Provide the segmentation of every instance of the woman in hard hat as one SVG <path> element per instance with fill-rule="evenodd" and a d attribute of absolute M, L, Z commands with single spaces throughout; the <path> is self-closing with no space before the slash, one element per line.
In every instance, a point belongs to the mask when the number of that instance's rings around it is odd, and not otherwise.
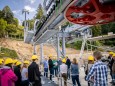
<path fill-rule="evenodd" d="M 77 60 L 78 59 L 74 58 L 72 63 L 71 66 L 71 74 L 72 78 L 73 86 L 76 86 L 76 81 L 78 85 L 79 86 L 81 86 L 79 79 L 79 70 Z"/>
<path fill-rule="evenodd" d="M 16 82 L 18 78 L 17 77 L 13 71 L 12 68 L 13 60 L 11 58 L 7 58 L 4 63 L 5 67 L 4 65 L 0 70 L 0 86 L 15 86 L 15 82 Z"/>
<path fill-rule="evenodd" d="M 28 76 L 28 69 L 29 61 L 24 61 L 21 73 L 22 78 L 22 82 L 21 85 L 24 86 L 28 86 L 29 85 Z"/>
<path fill-rule="evenodd" d="M 112 66 L 112 75 L 113 79 L 112 84 L 114 84 L 115 86 L 115 52 L 112 57 L 113 57 L 114 62 Z"/>
<path fill-rule="evenodd" d="M 65 64 L 66 62 L 65 58 L 64 60 L 63 58 L 62 63 L 60 66 L 60 71 L 62 78 L 63 76 L 64 82 L 64 86 L 67 86 L 67 65 Z"/>
<path fill-rule="evenodd" d="M 113 57 L 112 59 L 112 55 L 115 54 L 113 52 L 109 52 L 108 60 L 109 60 L 108 66 L 109 66 L 111 78 L 113 79 L 112 74 L 112 66 L 114 62 Z M 112 82 L 112 81 L 111 80 L 111 82 Z"/>
<path fill-rule="evenodd" d="M 94 63 L 94 57 L 93 56 L 89 56 L 88 59 L 88 63 L 85 68 L 85 74 L 87 75 L 88 74 L 90 69 Z M 88 86 L 93 86 L 93 82 L 88 82 Z M 92 78 L 93 80 L 93 77 Z"/>
<path fill-rule="evenodd" d="M 19 60 L 16 64 L 15 69 L 14 67 L 14 72 L 18 78 L 19 79 L 15 82 L 15 86 L 21 86 L 21 64 L 22 64 Z"/>

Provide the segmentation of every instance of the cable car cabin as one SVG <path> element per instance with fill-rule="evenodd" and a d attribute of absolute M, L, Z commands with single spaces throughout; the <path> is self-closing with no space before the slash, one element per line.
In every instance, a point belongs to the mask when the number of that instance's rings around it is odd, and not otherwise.
<path fill-rule="evenodd" d="M 70 22 L 75 24 L 90 25 L 100 24 L 104 24 L 115 21 L 115 0 L 73 0 L 73 1 L 67 8 L 64 15 L 66 19 Z"/>

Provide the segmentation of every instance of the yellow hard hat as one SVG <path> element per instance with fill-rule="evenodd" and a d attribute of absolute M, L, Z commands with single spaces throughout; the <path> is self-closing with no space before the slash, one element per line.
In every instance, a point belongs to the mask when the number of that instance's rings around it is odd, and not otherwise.
<path fill-rule="evenodd" d="M 26 60 L 25 62 L 24 60 L 24 64 L 29 64 L 30 62 Z"/>
<path fill-rule="evenodd" d="M 113 55 L 113 52 L 110 52 L 108 53 Z"/>
<path fill-rule="evenodd" d="M 115 57 L 115 53 L 113 53 L 112 57 Z"/>
<path fill-rule="evenodd" d="M 0 59 L 0 65 L 3 63 Z"/>
<path fill-rule="evenodd" d="M 33 55 L 32 58 L 32 60 L 37 59 L 37 55 Z"/>
<path fill-rule="evenodd" d="M 14 60 L 13 61 L 14 64 L 19 61 L 16 59 Z"/>
<path fill-rule="evenodd" d="M 4 60 L 2 59 L 0 59 L 1 62 L 4 62 Z"/>
<path fill-rule="evenodd" d="M 93 56 L 89 56 L 88 59 L 89 60 L 94 61 L 94 57 Z"/>
<path fill-rule="evenodd" d="M 14 62 L 13 61 L 11 58 L 8 58 L 6 59 L 4 64 L 6 65 Z"/>
<path fill-rule="evenodd" d="M 63 59 L 62 62 L 65 63 L 66 63 L 66 59 Z"/>
<path fill-rule="evenodd" d="M 22 64 L 19 60 L 16 64 L 16 66 L 21 65 Z"/>

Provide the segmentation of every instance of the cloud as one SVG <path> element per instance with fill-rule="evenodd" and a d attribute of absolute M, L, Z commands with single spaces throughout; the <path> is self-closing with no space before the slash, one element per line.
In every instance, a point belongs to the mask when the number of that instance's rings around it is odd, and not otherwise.
<path fill-rule="evenodd" d="M 36 9 L 31 7 L 28 5 L 27 5 L 23 8 L 29 11 L 30 12 L 35 12 Z"/>
<path fill-rule="evenodd" d="M 30 0 L 28 1 L 32 4 L 35 3 L 36 0 Z"/>
<path fill-rule="evenodd" d="M 21 12 L 21 10 L 13 10 L 12 12 L 15 14 L 17 14 Z"/>

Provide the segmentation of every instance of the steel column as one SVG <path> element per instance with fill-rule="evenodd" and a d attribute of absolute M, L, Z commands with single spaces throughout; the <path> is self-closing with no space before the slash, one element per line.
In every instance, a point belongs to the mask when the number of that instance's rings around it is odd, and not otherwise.
<path fill-rule="evenodd" d="M 62 37 L 62 51 L 64 58 L 66 54 L 66 50 L 65 47 L 66 49 L 65 44 L 65 34 L 64 33 L 65 29 L 62 29 L 63 36 Z"/>
<path fill-rule="evenodd" d="M 43 49 L 43 44 L 44 43 L 40 44 L 40 62 L 43 62 L 43 56 L 44 58 Z"/>
<path fill-rule="evenodd" d="M 60 56 L 60 45 L 59 34 L 57 34 L 57 56 L 58 60 Z"/>

